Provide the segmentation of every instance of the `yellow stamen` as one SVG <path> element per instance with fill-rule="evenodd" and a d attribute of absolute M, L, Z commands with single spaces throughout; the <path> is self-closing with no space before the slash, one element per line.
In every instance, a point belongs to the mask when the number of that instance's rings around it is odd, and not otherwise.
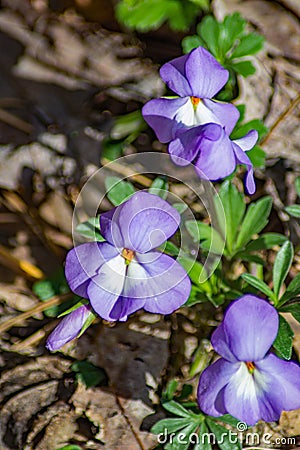
<path fill-rule="evenodd" d="M 192 97 L 194 96 L 190 97 L 192 104 L 194 108 L 195 109 L 196 109 L 198 105 L 201 100 L 200 98 L 196 97 Z"/>
<path fill-rule="evenodd" d="M 124 259 L 125 259 L 127 264 L 129 264 L 133 259 L 135 255 L 135 252 L 129 249 L 125 248 L 122 251 L 122 255 Z"/>
<path fill-rule="evenodd" d="M 255 364 L 252 362 L 246 362 L 246 365 L 249 372 L 251 375 L 254 371 L 255 369 Z"/>

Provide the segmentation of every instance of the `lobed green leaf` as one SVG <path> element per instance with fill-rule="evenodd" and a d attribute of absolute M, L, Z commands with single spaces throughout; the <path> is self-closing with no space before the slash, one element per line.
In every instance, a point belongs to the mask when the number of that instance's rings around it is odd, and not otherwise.
<path fill-rule="evenodd" d="M 262 49 L 264 44 L 264 37 L 261 35 L 254 32 L 245 35 L 240 38 L 240 42 L 237 45 L 233 51 L 230 56 L 230 59 L 233 59 L 242 57 L 255 54 L 256 53 Z"/>
<path fill-rule="evenodd" d="M 236 72 L 244 77 L 247 77 L 254 74 L 256 71 L 255 67 L 254 66 L 251 61 L 245 60 L 246 61 L 233 62 L 230 64 L 231 66 L 234 70 Z"/>

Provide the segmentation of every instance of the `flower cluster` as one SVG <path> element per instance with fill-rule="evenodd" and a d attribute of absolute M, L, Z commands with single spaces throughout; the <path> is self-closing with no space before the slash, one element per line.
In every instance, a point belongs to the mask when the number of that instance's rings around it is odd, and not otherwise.
<path fill-rule="evenodd" d="M 81 334 L 97 315 L 108 321 L 126 321 L 129 315 L 140 309 L 159 314 L 170 314 L 185 303 L 191 292 L 191 281 L 183 267 L 171 257 L 160 251 L 161 246 L 176 232 L 180 224 L 180 216 L 177 210 L 157 195 L 139 191 L 132 195 L 130 199 L 100 217 L 100 229 L 105 241 L 85 243 L 70 250 L 66 258 L 65 275 L 71 290 L 86 300 L 62 320 L 49 337 L 46 345 L 49 350 L 54 351 Z M 273 421 L 278 419 L 282 411 L 300 408 L 300 368 L 296 363 L 280 359 L 270 350 L 278 333 L 279 317 L 275 308 L 267 301 L 251 295 L 245 295 L 229 305 L 222 323 L 212 334 L 212 344 L 221 357 L 203 371 L 200 377 L 197 396 L 200 409 L 206 414 L 217 417 L 228 413 L 252 426 L 259 420 Z M 244 164 L 247 170 L 245 185 L 249 193 L 255 192 L 252 163 L 246 153 L 256 144 L 257 132 L 253 130 L 239 140 L 231 140 L 230 135 L 238 120 L 240 114 L 234 105 L 216 101 L 212 98 L 222 89 L 228 78 L 228 72 L 204 49 L 200 47 L 162 66 L 160 73 L 167 86 L 176 93 L 178 97 L 154 99 L 148 102 L 143 109 L 144 118 L 154 130 L 161 141 L 169 144 L 169 152 L 173 161 L 182 166 L 193 163 L 200 178 L 215 180 L 229 176 L 239 164 Z"/>
<path fill-rule="evenodd" d="M 240 139 L 232 141 L 229 137 L 239 118 L 239 112 L 234 105 L 217 101 L 212 99 L 222 88 L 228 80 L 229 72 L 221 66 L 209 52 L 202 47 L 198 47 L 188 54 L 173 60 L 163 65 L 160 70 L 161 77 L 170 89 L 176 93 L 179 97 L 163 98 L 150 100 L 143 108 L 142 112 L 146 121 L 154 130 L 159 140 L 164 143 L 169 143 L 168 149 L 172 159 L 177 165 L 186 165 L 192 162 L 200 178 L 204 178 L 214 181 L 225 177 L 231 174 L 238 164 L 245 164 L 247 169 L 246 188 L 251 195 L 255 190 L 252 163 L 245 152 L 251 149 L 256 143 L 258 135 L 254 129 Z"/>
<path fill-rule="evenodd" d="M 266 301 L 251 295 L 245 295 L 231 304 L 225 314 L 223 322 L 213 333 L 211 341 L 216 350 L 222 357 L 205 369 L 200 378 L 198 389 L 198 400 L 200 408 L 206 413 L 216 417 L 228 413 L 249 425 L 254 425 L 258 420 L 273 421 L 278 420 L 282 411 L 300 408 L 300 367 L 294 362 L 282 360 L 269 351 L 277 335 L 279 323 L 277 310 Z"/>

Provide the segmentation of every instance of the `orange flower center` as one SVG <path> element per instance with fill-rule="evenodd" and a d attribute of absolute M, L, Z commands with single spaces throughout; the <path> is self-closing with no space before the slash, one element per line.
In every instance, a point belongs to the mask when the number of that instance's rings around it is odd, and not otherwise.
<path fill-rule="evenodd" d="M 196 109 L 198 105 L 201 100 L 200 98 L 196 97 L 190 97 L 192 104 L 194 108 L 195 109 Z"/>
<path fill-rule="evenodd" d="M 126 261 L 127 264 L 129 264 L 133 259 L 135 255 L 135 252 L 129 249 L 125 248 L 122 251 L 122 256 Z"/>
<path fill-rule="evenodd" d="M 252 362 L 246 362 L 246 365 L 249 372 L 251 375 L 254 371 L 255 369 L 255 364 Z"/>

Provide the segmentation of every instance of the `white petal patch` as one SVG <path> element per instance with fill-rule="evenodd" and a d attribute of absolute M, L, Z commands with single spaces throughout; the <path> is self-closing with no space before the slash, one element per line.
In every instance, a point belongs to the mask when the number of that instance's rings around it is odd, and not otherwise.
<path fill-rule="evenodd" d="M 133 260 L 128 266 L 126 277 L 126 281 L 124 285 L 123 295 L 126 297 L 135 298 L 145 298 L 152 294 L 152 288 L 153 283 L 155 285 L 147 273 L 143 266 L 139 264 L 136 260 Z"/>
<path fill-rule="evenodd" d="M 241 363 L 239 370 L 235 373 L 231 380 L 236 390 L 237 397 L 242 399 L 242 401 L 252 401 L 259 398 L 267 386 L 267 381 L 266 377 L 260 372 L 255 368 L 253 374 L 250 373 L 245 363 Z"/>
<path fill-rule="evenodd" d="M 120 254 L 107 262 L 101 267 L 98 276 L 94 277 L 93 281 L 97 283 L 98 279 L 101 288 L 113 294 L 118 295 L 121 293 L 124 285 L 126 270 L 126 263 L 124 258 Z"/>
<path fill-rule="evenodd" d="M 197 124 L 196 120 L 195 111 L 192 103 L 190 97 L 187 97 L 187 101 L 186 102 L 182 107 L 178 109 L 177 113 L 174 118 L 177 122 L 182 123 L 187 126 L 193 126 Z"/>
<path fill-rule="evenodd" d="M 195 113 L 195 123 L 199 125 L 207 124 L 208 123 L 214 123 L 221 124 L 221 123 L 215 114 L 201 101 L 197 105 Z"/>
<path fill-rule="evenodd" d="M 190 97 L 188 97 L 186 103 L 182 107 L 178 109 L 175 119 L 177 122 L 182 123 L 187 126 L 191 126 L 202 125 L 209 123 L 214 123 L 221 124 L 221 123 L 215 114 L 200 100 L 198 104 L 195 108 Z"/>

